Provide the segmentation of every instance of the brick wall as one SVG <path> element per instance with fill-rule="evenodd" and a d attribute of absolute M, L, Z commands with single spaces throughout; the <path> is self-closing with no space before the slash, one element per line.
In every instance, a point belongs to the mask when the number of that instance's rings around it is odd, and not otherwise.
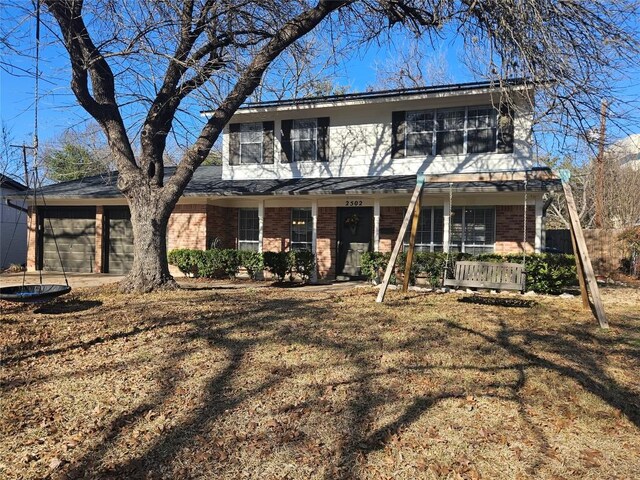
<path fill-rule="evenodd" d="M 27 271 L 34 271 L 36 268 L 36 247 L 37 239 L 36 230 L 37 220 L 37 216 L 33 207 L 28 207 L 27 228 L 28 245 L 27 256 Z"/>
<path fill-rule="evenodd" d="M 291 218 L 291 208 L 264 208 L 263 239 L 263 251 L 271 251 L 273 252 L 288 251 L 290 246 Z"/>
<path fill-rule="evenodd" d="M 522 252 L 523 238 L 523 213 L 524 207 L 521 205 L 499 205 L 495 207 L 496 209 L 496 232 L 495 253 L 503 254 L 518 253 Z M 532 206 L 527 206 L 527 242 L 525 246 L 527 252 L 533 252 L 535 243 L 535 208 Z"/>
<path fill-rule="evenodd" d="M 238 208 L 230 208 L 211 205 L 207 205 L 206 234 L 206 244 L 209 248 L 217 238 L 219 248 L 236 248 L 237 244 L 238 222 Z"/>
<path fill-rule="evenodd" d="M 96 209 L 95 241 L 95 254 L 94 273 L 103 273 L 103 246 L 104 210 L 104 206 L 97 206 Z"/>
<path fill-rule="evenodd" d="M 397 239 L 400 228 L 402 224 L 405 212 L 405 207 L 381 207 L 380 212 L 380 231 L 379 252 L 391 252 Z"/>
<path fill-rule="evenodd" d="M 337 258 L 336 249 L 336 233 L 337 211 L 337 207 L 318 207 L 317 230 L 317 250 L 316 255 L 318 274 L 318 278 L 327 278 L 335 276 L 336 259 Z"/>
<path fill-rule="evenodd" d="M 168 238 L 167 247 L 169 250 L 177 248 L 206 249 L 207 245 L 207 205 L 177 205 L 170 217 L 168 224 Z"/>

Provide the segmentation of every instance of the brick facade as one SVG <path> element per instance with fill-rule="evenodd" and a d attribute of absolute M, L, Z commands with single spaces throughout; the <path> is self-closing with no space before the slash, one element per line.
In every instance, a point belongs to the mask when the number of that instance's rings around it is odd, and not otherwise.
<path fill-rule="evenodd" d="M 237 248 L 238 221 L 238 208 L 230 208 L 211 205 L 207 205 L 206 232 L 206 246 L 210 247 L 215 244 L 220 248 Z"/>
<path fill-rule="evenodd" d="M 523 244 L 523 214 L 524 207 L 521 205 L 499 205 L 495 207 L 496 209 L 496 232 L 495 253 L 502 254 L 518 253 L 522 252 Z M 527 252 L 533 252 L 535 243 L 535 208 L 532 206 L 527 206 L 527 242 L 524 247 Z"/>
<path fill-rule="evenodd" d="M 177 205 L 170 217 L 168 224 L 168 235 L 167 246 L 168 250 L 179 248 L 199 249 L 203 250 L 207 248 L 207 205 L 203 204 L 195 205 Z"/>
<path fill-rule="evenodd" d="M 96 209 L 95 241 L 95 252 L 94 273 L 103 273 L 104 269 L 103 264 L 103 229 L 105 228 L 104 221 L 104 206 L 97 206 Z"/>
<path fill-rule="evenodd" d="M 288 251 L 290 247 L 291 225 L 291 208 L 264 208 L 263 238 L 263 251 L 270 251 L 275 252 Z"/>
<path fill-rule="evenodd" d="M 27 270 L 32 271 L 36 269 L 36 248 L 37 236 L 36 232 L 37 220 L 37 216 L 33 207 L 28 207 L 27 228 L 27 236 L 28 240 L 27 257 Z"/>
<path fill-rule="evenodd" d="M 336 258 L 337 260 L 336 241 L 337 207 L 318 207 L 317 228 L 317 252 L 316 256 L 318 275 L 319 278 L 330 278 L 335 276 Z"/>
<path fill-rule="evenodd" d="M 380 207 L 380 223 L 379 252 L 391 252 L 393 249 L 398 236 L 399 231 L 402 224 L 406 208 L 404 207 Z"/>

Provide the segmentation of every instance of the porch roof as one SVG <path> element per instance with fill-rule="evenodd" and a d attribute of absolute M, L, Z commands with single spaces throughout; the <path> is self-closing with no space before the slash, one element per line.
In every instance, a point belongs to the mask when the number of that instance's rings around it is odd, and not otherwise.
<path fill-rule="evenodd" d="M 402 194 L 412 193 L 416 183 L 416 175 L 312 178 L 280 179 L 222 180 L 220 167 L 205 166 L 197 169 L 191 181 L 183 193 L 185 197 L 275 196 L 306 195 Z M 73 181 L 47 185 L 38 190 L 38 194 L 50 198 L 87 199 L 97 198 L 117 198 L 123 196 L 117 188 L 117 172 L 109 174 L 99 175 Z M 480 193 L 524 191 L 524 183 L 520 180 L 498 180 L 457 181 L 451 184 L 454 192 Z M 547 191 L 556 190 L 560 185 L 559 180 L 551 178 L 528 179 L 528 191 Z M 426 181 L 425 186 L 426 193 L 441 193 L 449 191 L 450 185 L 447 181 Z M 175 168 L 165 168 L 166 181 L 174 172 Z M 33 193 L 25 192 L 29 196 Z"/>

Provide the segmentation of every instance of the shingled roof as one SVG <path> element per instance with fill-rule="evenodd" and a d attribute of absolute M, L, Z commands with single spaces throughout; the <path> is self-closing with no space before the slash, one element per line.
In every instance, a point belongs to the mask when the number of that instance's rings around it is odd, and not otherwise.
<path fill-rule="evenodd" d="M 235 180 L 222 180 L 220 166 L 202 166 L 195 171 L 192 179 L 185 190 L 184 196 L 191 197 L 267 196 L 363 194 L 404 194 L 413 192 L 416 182 L 416 175 L 312 178 Z M 41 188 L 37 193 L 48 198 L 89 199 L 123 197 L 117 187 L 117 172 L 99 175 L 77 180 L 49 185 Z M 504 191 L 523 191 L 523 181 L 470 181 L 453 183 L 454 191 L 474 193 Z M 558 180 L 530 180 L 527 187 L 531 191 L 541 191 L 556 190 Z M 427 182 L 424 189 L 430 193 L 449 192 L 449 182 Z M 165 181 L 174 173 L 175 167 L 165 168 Z"/>

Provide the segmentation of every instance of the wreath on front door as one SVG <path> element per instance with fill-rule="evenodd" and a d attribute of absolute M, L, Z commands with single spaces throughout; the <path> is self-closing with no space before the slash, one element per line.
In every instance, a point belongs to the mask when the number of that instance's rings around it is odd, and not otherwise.
<path fill-rule="evenodd" d="M 351 230 L 352 234 L 355 234 L 357 230 L 360 220 L 359 216 L 356 214 L 352 214 L 345 219 L 344 224 Z"/>

